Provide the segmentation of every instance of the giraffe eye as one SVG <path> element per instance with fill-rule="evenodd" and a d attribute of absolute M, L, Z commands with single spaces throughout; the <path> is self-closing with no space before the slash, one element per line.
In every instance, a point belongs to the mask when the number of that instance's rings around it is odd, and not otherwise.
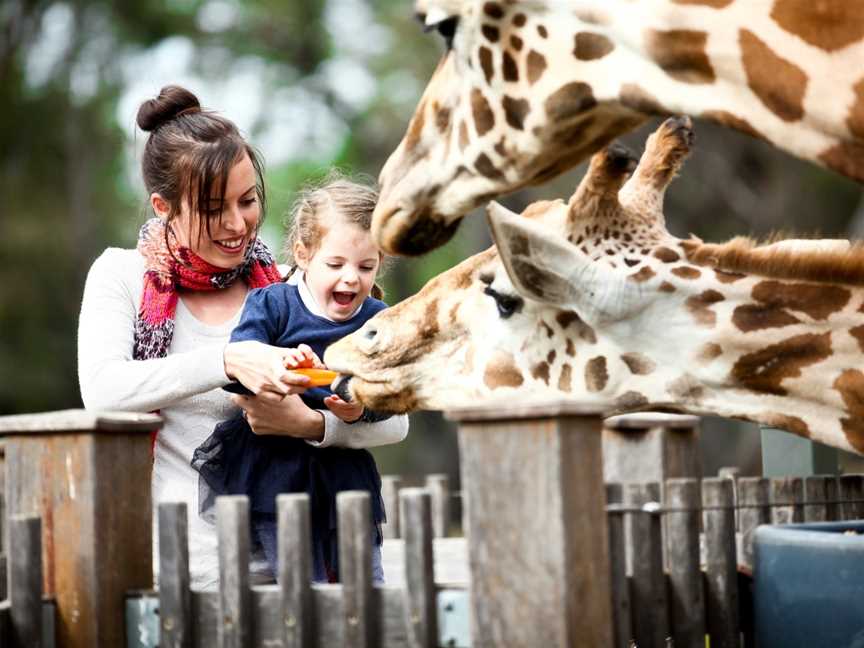
<path fill-rule="evenodd" d="M 490 296 L 495 300 L 497 309 L 502 319 L 506 319 L 520 310 L 524 302 L 520 297 L 505 295 L 497 292 L 490 287 L 486 287 L 483 293 Z"/>
<path fill-rule="evenodd" d="M 452 49 L 453 40 L 458 24 L 459 16 L 446 16 L 443 11 L 433 9 L 427 14 L 420 13 L 416 14 L 416 18 L 424 25 L 424 31 L 428 32 L 435 28 L 444 39 L 447 50 Z"/>

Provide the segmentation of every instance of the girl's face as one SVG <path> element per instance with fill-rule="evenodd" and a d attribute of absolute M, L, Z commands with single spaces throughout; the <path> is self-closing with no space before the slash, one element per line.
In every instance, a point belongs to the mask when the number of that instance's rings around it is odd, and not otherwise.
<path fill-rule="evenodd" d="M 226 269 L 234 268 L 242 262 L 247 248 L 255 238 L 260 217 L 260 207 L 256 190 L 256 174 L 250 158 L 246 154 L 231 168 L 227 181 L 223 209 L 220 215 L 218 196 L 211 198 L 211 205 L 203 205 L 199 215 L 191 215 L 188 204 L 184 201 L 182 211 L 174 220 L 172 228 L 180 245 L 188 247 L 205 261 L 214 266 Z M 157 214 L 163 217 L 167 216 L 167 203 L 157 194 L 152 194 L 151 203 Z M 210 238 L 205 227 L 199 227 L 205 217 L 210 219 Z"/>
<path fill-rule="evenodd" d="M 311 254 L 299 240 L 294 248 L 296 264 L 305 271 L 305 281 L 316 301 L 328 317 L 337 321 L 347 320 L 369 294 L 374 284 L 380 262 L 380 252 L 370 233 L 353 224 L 339 222 L 338 217 L 322 239 L 318 248 Z"/>

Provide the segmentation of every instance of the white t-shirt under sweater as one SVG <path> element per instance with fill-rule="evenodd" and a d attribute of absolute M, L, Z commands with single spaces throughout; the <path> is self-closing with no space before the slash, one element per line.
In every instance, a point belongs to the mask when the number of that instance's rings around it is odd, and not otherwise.
<path fill-rule="evenodd" d="M 186 502 L 187 510 L 191 585 L 196 589 L 215 589 L 218 585 L 218 556 L 215 526 L 198 516 L 198 474 L 190 465 L 193 451 L 210 436 L 216 424 L 230 416 L 234 408 L 229 393 L 220 388 L 230 381 L 224 373 L 223 351 L 233 328 L 239 321 L 240 313 L 220 325 L 204 324 L 193 316 L 180 299 L 176 310 L 174 334 L 166 357 L 141 361 L 132 360 L 134 326 L 143 288 L 144 258 L 135 250 L 109 248 L 92 265 L 85 286 L 78 331 L 78 369 L 82 400 L 88 410 L 158 411 L 165 421 L 157 436 L 152 477 L 154 574 L 158 572 L 158 504 L 162 502 Z M 330 412 L 325 411 L 325 438 L 315 446 L 371 447 L 401 441 L 407 435 L 408 421 L 406 416 L 395 416 L 380 423 L 347 425 Z"/>

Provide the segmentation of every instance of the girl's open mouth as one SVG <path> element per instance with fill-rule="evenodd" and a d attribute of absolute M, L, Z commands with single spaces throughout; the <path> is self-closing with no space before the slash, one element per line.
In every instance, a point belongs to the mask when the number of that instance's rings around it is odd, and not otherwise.
<path fill-rule="evenodd" d="M 353 292 L 349 292 L 335 291 L 332 293 L 333 299 L 336 303 L 342 306 L 346 306 L 351 304 L 354 300 L 357 294 L 358 293 Z"/>

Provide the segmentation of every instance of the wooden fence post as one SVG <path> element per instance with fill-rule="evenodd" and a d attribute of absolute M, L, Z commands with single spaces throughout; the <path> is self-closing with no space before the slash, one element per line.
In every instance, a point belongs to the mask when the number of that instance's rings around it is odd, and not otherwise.
<path fill-rule="evenodd" d="M 445 474 L 431 474 L 426 476 L 426 488 L 429 492 L 431 496 L 431 509 L 433 525 L 434 537 L 446 537 L 449 535 L 450 517 L 450 500 L 449 477 Z"/>
<path fill-rule="evenodd" d="M 35 648 L 42 648 L 42 575 L 40 550 L 41 522 L 38 517 L 32 516 L 15 515 L 9 519 L 10 551 L 10 563 L 9 570 L 10 582 L 9 593 L 12 639 L 12 646 Z"/>
<path fill-rule="evenodd" d="M 399 491 L 402 486 L 402 480 L 399 476 L 385 475 L 382 478 L 382 487 L 381 492 L 387 518 L 386 523 L 382 525 L 382 531 L 383 537 L 388 539 L 400 537 L 400 520 Z"/>
<path fill-rule="evenodd" d="M 438 640 L 437 614 L 433 559 L 431 496 L 426 489 L 410 488 L 400 492 L 401 519 L 405 522 L 405 573 L 406 595 L 405 603 L 407 644 L 410 648 L 436 648 Z"/>
<path fill-rule="evenodd" d="M 5 438 L 7 514 L 38 515 L 42 521 L 43 594 L 55 597 L 57 606 L 57 638 L 59 648 L 115 648 L 124 644 L 124 597 L 127 590 L 152 588 L 152 513 L 150 492 L 151 452 L 150 433 L 161 427 L 161 419 L 155 415 L 71 410 L 50 413 L 0 417 L 0 434 Z"/>
<path fill-rule="evenodd" d="M 601 419 L 598 407 L 559 401 L 533 405 L 466 408 L 447 412 L 448 419 L 458 421 L 462 490 L 467 503 L 464 513 L 471 579 L 472 644 L 475 648 L 506 646 L 510 648 L 532 647 L 612 646 L 610 572 L 601 447 Z"/>
<path fill-rule="evenodd" d="M 699 444 L 699 416 L 647 412 L 609 417 L 604 421 L 603 434 L 604 480 L 611 483 L 637 482 L 657 482 L 663 485 L 666 479 L 688 477 L 701 478 L 702 474 Z"/>

